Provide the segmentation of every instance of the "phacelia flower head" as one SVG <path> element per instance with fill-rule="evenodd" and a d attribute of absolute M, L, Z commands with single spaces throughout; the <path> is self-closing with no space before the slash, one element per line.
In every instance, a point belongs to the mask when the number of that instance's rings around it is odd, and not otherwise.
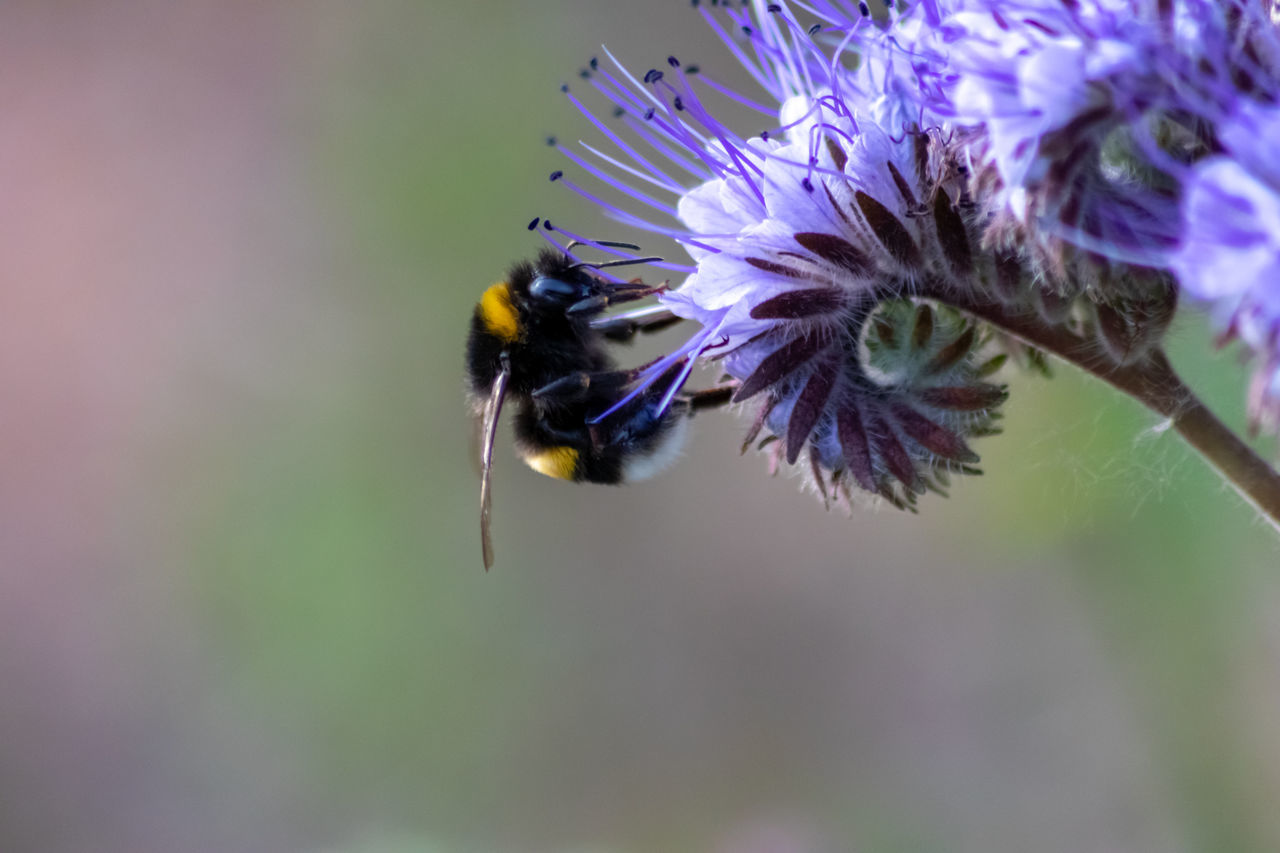
<path fill-rule="evenodd" d="M 915 5 L 904 17 L 912 21 L 895 40 L 926 80 L 922 110 L 966 134 L 969 151 L 1000 217 L 1010 216 L 1038 240 L 1058 238 L 1120 257 L 1148 256 L 1177 240 L 1176 219 L 1168 214 L 1182 164 L 1206 151 L 1205 119 L 1237 91 L 1245 74 L 1253 85 L 1260 55 L 1274 52 L 1274 37 L 1246 37 L 1259 9 L 1234 0 L 1181 0 L 1175 3 L 1140 0 L 1020 0 L 999 3 L 956 0 Z"/>
<path fill-rule="evenodd" d="M 587 79 L 612 101 L 629 134 L 625 138 L 592 117 L 630 162 L 586 149 L 615 167 L 610 173 L 568 149 L 568 155 L 634 201 L 675 216 L 680 226 L 640 219 L 628 207 L 605 206 L 616 218 L 681 240 L 697 263 L 683 285 L 663 298 L 667 309 L 702 326 L 688 345 L 650 368 L 648 378 L 662 376 L 676 359 L 702 352 L 738 383 L 734 399 L 756 409 L 748 443 L 764 430 L 775 459 L 795 463 L 803 456 L 823 495 L 857 486 L 906 507 L 926 488 L 941 489 L 951 472 L 970 473 L 978 459 L 966 440 L 993 432 L 1005 389 L 986 380 L 993 364 L 978 354 L 988 337 L 954 310 L 902 301 L 985 285 L 1018 264 L 979 250 L 963 164 L 951 158 L 942 128 L 921 128 L 906 61 L 891 51 L 871 20 L 860 15 L 847 29 L 817 40 L 781 6 L 758 4 L 753 17 L 744 11 L 704 12 L 775 105 L 757 105 L 702 73 L 692 73 L 674 58 L 639 79 L 596 64 Z M 747 101 L 771 120 L 749 138 L 722 124 L 707 106 L 708 96 Z M 875 48 L 856 71 L 848 69 L 840 42 L 861 31 Z M 645 184 L 676 196 L 670 207 L 641 190 Z M 741 33 L 749 54 L 729 32 Z"/>
<path fill-rule="evenodd" d="M 1274 430 L 1280 423 L 1280 346 L 1276 332 L 1280 283 L 1275 262 L 1278 234 L 1272 214 L 1280 175 L 1279 123 L 1273 118 L 1280 93 L 1280 16 L 1274 3 L 1245 0 L 1092 0 L 1071 3 L 1037 0 L 996 3 L 959 0 L 914 6 L 897 42 L 931 83 L 922 87 L 924 113 L 952 122 L 975 163 L 976 195 L 993 204 L 987 235 L 1009 233 L 1035 247 L 1048 279 L 1064 282 L 1063 290 L 1089 290 L 1103 304 L 1127 290 L 1130 303 L 1159 301 L 1159 292 L 1131 286 L 1151 277 L 1097 260 L 1132 261 L 1140 269 L 1173 271 L 1184 294 L 1207 305 L 1227 330 L 1262 355 L 1249 398 L 1253 424 Z"/>
<path fill-rule="evenodd" d="M 806 462 L 823 496 L 857 487 L 908 507 L 923 490 L 943 486 L 949 474 L 975 472 L 970 439 L 995 432 L 1005 388 L 989 381 L 1002 349 L 1037 362 L 1038 354 L 981 328 L 948 305 L 998 305 L 1035 314 L 1094 343 L 1099 360 L 1125 366 L 1147 357 L 1167 327 L 1177 296 L 1174 274 L 1191 296 L 1220 305 L 1236 335 L 1268 355 L 1270 373 L 1255 394 L 1260 412 L 1280 412 L 1280 305 L 1275 258 L 1280 239 L 1280 162 L 1260 136 L 1232 127 L 1274 128 L 1277 37 L 1254 34 L 1271 13 L 1240 0 L 1091 0 L 1087 2 L 926 0 L 878 17 L 864 3 L 822 0 L 791 4 L 754 1 L 749 8 L 698 9 L 763 94 L 747 94 L 676 58 L 637 76 L 607 54 L 580 75 L 610 106 L 601 118 L 568 86 L 564 91 L 609 142 L 559 148 L 618 201 L 558 171 L 552 178 L 589 198 L 619 222 L 678 240 L 695 263 L 663 265 L 688 277 L 661 298 L 665 309 L 698 325 L 687 343 L 639 373 L 638 390 L 679 370 L 673 396 L 698 357 L 714 362 L 736 385 L 734 400 L 755 409 L 748 444 L 762 434 L 776 461 Z M 735 127 L 718 117 L 730 100 L 758 114 L 756 127 Z M 1252 262 L 1229 286 L 1219 279 L 1238 251 Z M 1213 206 L 1228 197 L 1234 205 L 1232 217 L 1211 223 Z"/>

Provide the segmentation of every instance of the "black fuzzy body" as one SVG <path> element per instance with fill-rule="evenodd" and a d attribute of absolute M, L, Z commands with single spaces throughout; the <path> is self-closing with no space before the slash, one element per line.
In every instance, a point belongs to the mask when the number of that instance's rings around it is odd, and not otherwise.
<path fill-rule="evenodd" d="M 515 406 L 514 426 L 518 448 L 526 461 L 549 449 L 570 448 L 578 452 L 570 480 L 614 484 L 625 480 L 629 461 L 655 452 L 669 436 L 685 406 L 680 399 L 660 412 L 667 382 L 657 381 L 599 424 L 588 422 L 617 403 L 627 392 L 634 377 L 631 371 L 619 370 L 607 351 L 605 335 L 590 325 L 604 309 L 569 312 L 569 304 L 548 298 L 534 282 L 550 280 L 558 294 L 561 289 L 581 299 L 607 297 L 621 287 L 611 283 L 559 252 L 544 250 L 534 262 L 522 261 L 512 266 L 506 281 L 519 332 L 514 339 L 505 339 L 489 328 L 480 304 L 474 310 L 467 346 L 467 368 L 471 393 L 478 406 L 484 404 L 504 368 L 509 374 L 506 396 Z M 583 387 L 544 393 L 549 385 L 573 376 L 590 377 Z"/>

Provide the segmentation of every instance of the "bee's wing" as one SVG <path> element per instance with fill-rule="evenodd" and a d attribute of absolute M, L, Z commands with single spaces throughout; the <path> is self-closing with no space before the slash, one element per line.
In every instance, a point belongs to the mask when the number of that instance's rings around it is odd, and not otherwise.
<path fill-rule="evenodd" d="M 490 531 L 492 458 L 501 409 L 510 375 L 509 370 L 502 370 L 498 374 L 494 382 L 489 399 L 483 410 L 482 443 L 480 459 L 481 467 L 481 505 L 480 524 L 483 560 L 486 571 L 491 567 L 494 561 Z"/>

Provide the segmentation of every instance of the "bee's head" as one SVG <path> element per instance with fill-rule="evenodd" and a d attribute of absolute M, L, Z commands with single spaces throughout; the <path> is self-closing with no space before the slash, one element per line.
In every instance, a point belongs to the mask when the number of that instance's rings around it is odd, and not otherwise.
<path fill-rule="evenodd" d="M 607 282 L 589 273 L 583 265 L 576 263 L 566 255 L 552 250 L 544 250 L 534 263 L 522 263 L 515 266 L 508 280 L 513 299 L 528 312 L 535 312 L 541 316 L 563 315 L 578 303 L 599 295 L 608 287 Z"/>

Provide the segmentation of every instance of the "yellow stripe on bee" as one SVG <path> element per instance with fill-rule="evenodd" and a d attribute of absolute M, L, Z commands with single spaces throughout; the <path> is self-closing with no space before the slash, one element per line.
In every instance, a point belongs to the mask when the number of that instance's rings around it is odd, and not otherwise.
<path fill-rule="evenodd" d="M 510 287 L 506 282 L 499 282 L 486 289 L 482 296 L 478 307 L 482 321 L 487 329 L 496 336 L 506 342 L 516 341 L 520 334 L 518 313 L 512 302 Z"/>
<path fill-rule="evenodd" d="M 560 446 L 525 455 L 525 462 L 536 471 L 545 475 L 560 479 L 573 479 L 579 455 L 579 451 L 571 447 L 565 446 Z"/>

